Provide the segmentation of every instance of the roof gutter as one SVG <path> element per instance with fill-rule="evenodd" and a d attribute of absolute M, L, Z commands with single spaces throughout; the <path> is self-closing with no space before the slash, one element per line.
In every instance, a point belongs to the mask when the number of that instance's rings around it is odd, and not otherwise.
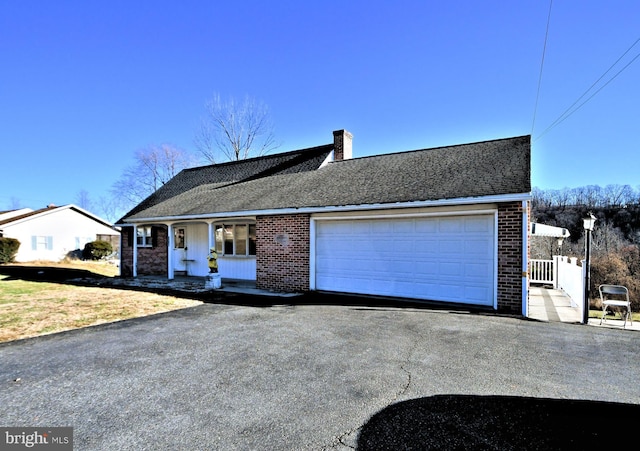
<path fill-rule="evenodd" d="M 132 219 L 128 221 L 115 224 L 115 226 L 128 226 L 136 224 L 155 222 L 172 222 L 190 220 L 200 220 L 222 218 L 256 216 L 294 214 L 307 214 L 333 212 L 345 212 L 408 208 L 417 208 L 492 203 L 517 202 L 531 200 L 531 193 L 515 193 L 501 195 L 458 198 L 423 201 L 415 201 L 391 203 L 312 207 L 288 208 L 261 210 L 252 210 L 229 212 L 223 212 L 189 215 L 146 217 Z"/>

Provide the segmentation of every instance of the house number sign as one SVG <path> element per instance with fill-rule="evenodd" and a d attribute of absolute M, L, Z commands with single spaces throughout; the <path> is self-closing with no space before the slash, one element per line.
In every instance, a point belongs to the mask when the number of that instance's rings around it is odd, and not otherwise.
<path fill-rule="evenodd" d="M 285 233 L 283 234 L 276 234 L 274 239 L 276 243 L 284 247 L 288 245 L 289 243 L 289 235 Z"/>

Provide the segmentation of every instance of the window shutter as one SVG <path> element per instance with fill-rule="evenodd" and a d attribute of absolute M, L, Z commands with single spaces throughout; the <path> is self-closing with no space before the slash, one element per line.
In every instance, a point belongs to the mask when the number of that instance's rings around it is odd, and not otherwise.
<path fill-rule="evenodd" d="M 151 245 L 152 247 L 156 247 L 157 243 L 158 233 L 158 227 L 152 226 L 151 229 Z"/>
<path fill-rule="evenodd" d="M 53 250 L 53 237 L 51 236 L 47 236 L 46 239 L 46 244 L 47 250 Z"/>
<path fill-rule="evenodd" d="M 32 236 L 31 238 L 32 246 L 32 250 L 35 251 L 37 250 L 37 236 Z"/>
<path fill-rule="evenodd" d="M 132 247 L 133 245 L 133 227 L 126 227 L 127 246 L 128 247 Z"/>

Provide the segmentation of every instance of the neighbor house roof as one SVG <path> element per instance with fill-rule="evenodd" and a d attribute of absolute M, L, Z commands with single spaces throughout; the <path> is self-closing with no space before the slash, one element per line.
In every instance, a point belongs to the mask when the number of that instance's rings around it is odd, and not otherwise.
<path fill-rule="evenodd" d="M 79 207 L 72 204 L 61 206 L 57 206 L 51 205 L 47 207 L 33 211 L 29 211 L 25 213 L 0 220 L 0 227 L 4 226 L 13 225 L 58 211 L 68 209 L 74 210 L 78 213 L 88 217 L 108 227 L 113 227 L 113 225 L 101 218 Z"/>
<path fill-rule="evenodd" d="M 196 183 L 183 190 L 172 187 L 171 194 L 164 192 L 160 201 L 139 206 L 123 218 L 123 222 L 139 222 L 148 219 L 201 216 L 272 210 L 369 205 L 387 205 L 412 202 L 498 196 L 507 194 L 526 195 L 531 191 L 530 176 L 530 135 L 512 138 L 382 155 L 331 162 L 316 170 L 292 173 L 280 172 L 260 177 L 253 177 L 230 184 L 213 180 Z"/>
<path fill-rule="evenodd" d="M 29 211 L 18 215 L 6 218 L 0 221 L 0 226 L 20 221 L 31 217 L 36 216 L 42 213 L 50 211 L 60 207 L 48 207 L 40 209 Z"/>
<path fill-rule="evenodd" d="M 0 214 L 0 222 L 2 222 L 8 219 L 15 217 L 20 216 L 33 211 L 32 209 L 28 208 L 22 208 L 20 209 L 11 210 L 5 211 L 1 211 Z"/>

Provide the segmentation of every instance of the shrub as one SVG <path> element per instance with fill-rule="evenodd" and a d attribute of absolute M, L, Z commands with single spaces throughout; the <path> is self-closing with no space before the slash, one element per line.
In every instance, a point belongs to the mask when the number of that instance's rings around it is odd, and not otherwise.
<path fill-rule="evenodd" d="M 607 284 L 622 285 L 627 287 L 632 306 L 632 311 L 636 312 L 640 311 L 640 280 L 636 271 L 640 266 L 640 254 L 636 248 L 632 247 L 624 248 L 619 254 L 612 254 L 602 257 L 593 258 L 591 264 L 591 299 L 596 300 L 596 305 L 600 307 L 598 287 L 601 284 Z"/>
<path fill-rule="evenodd" d="M 16 254 L 17 254 L 20 244 L 20 243 L 17 239 L 5 237 L 0 237 L 0 263 L 6 263 L 13 262 Z"/>
<path fill-rule="evenodd" d="M 89 260 L 99 260 L 108 256 L 114 251 L 110 242 L 99 240 L 88 242 L 85 246 L 82 253 L 84 259 Z"/>
<path fill-rule="evenodd" d="M 72 262 L 78 260 L 82 260 L 83 258 L 83 250 L 81 249 L 75 249 L 77 250 L 70 251 L 66 254 L 63 260 L 63 261 L 68 262 Z"/>

